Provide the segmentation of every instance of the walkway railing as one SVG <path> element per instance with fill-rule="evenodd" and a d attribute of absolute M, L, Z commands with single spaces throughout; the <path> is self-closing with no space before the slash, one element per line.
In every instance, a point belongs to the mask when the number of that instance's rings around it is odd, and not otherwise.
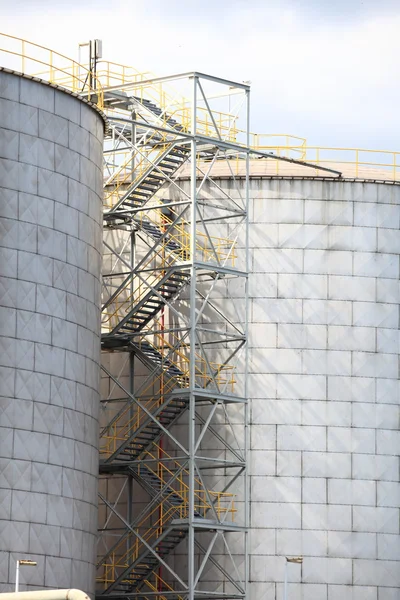
<path fill-rule="evenodd" d="M 99 79 L 84 66 L 69 58 L 48 48 L 14 36 L 0 33 L 0 66 L 28 75 L 39 78 L 62 87 L 81 96 L 103 108 L 103 91 Z"/>

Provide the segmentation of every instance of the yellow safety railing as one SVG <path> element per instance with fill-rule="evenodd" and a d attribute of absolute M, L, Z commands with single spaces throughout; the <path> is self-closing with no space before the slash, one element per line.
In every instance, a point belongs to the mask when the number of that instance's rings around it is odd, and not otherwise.
<path fill-rule="evenodd" d="M 168 504 L 168 496 L 146 516 L 135 530 L 149 546 L 153 544 L 160 536 L 167 525 L 174 519 L 182 519 L 187 518 L 188 512 L 188 507 L 186 502 L 181 505 L 166 507 Z M 127 536 L 122 538 L 102 565 L 104 572 L 104 576 L 98 580 L 108 584 L 108 585 L 114 582 L 116 578 L 116 569 L 124 569 L 134 562 L 146 548 L 146 545 L 136 536 L 134 532 L 130 532 Z M 218 495 L 230 497 L 229 501 L 231 505 L 229 512 L 237 512 L 233 505 L 234 494 L 211 492 L 209 493 L 218 499 Z M 148 529 L 148 523 L 154 520 L 153 525 Z M 176 497 L 174 491 L 170 495 Z"/>
<path fill-rule="evenodd" d="M 167 139 L 165 134 L 161 134 L 163 140 L 159 140 L 160 134 L 156 131 L 152 131 L 146 139 L 149 144 L 155 137 L 158 143 L 153 148 L 149 147 L 145 150 L 141 148 L 140 152 L 124 153 L 124 159 L 121 165 L 116 165 L 115 169 L 112 174 L 105 182 L 106 188 L 104 199 L 104 206 L 111 209 L 120 199 L 126 192 L 127 186 L 131 185 L 138 181 L 142 177 L 145 172 L 154 168 L 157 174 L 156 168 L 152 163 L 156 164 L 158 160 L 165 152 L 168 147 L 174 148 L 172 144 L 164 143 Z"/>
<path fill-rule="evenodd" d="M 307 140 L 303 138 L 289 134 L 262 134 L 250 133 L 250 147 L 257 151 L 273 152 L 280 156 L 302 160 L 306 157 L 306 151 L 305 151 Z M 238 134 L 242 134 L 244 137 L 245 131 L 238 131 Z"/>
<path fill-rule="evenodd" d="M 149 331 L 153 336 L 154 341 L 150 342 L 149 337 L 145 335 L 141 338 L 148 344 L 149 343 L 155 349 L 163 353 L 168 354 L 168 359 L 173 364 L 180 369 L 185 379 L 189 379 L 190 356 L 189 358 L 190 345 L 183 343 L 175 333 L 170 332 L 166 336 L 161 330 L 161 324 L 155 320 L 154 324 Z M 196 382 L 200 387 L 205 388 L 214 381 L 220 386 L 225 386 L 232 391 L 235 383 L 234 374 L 234 367 L 230 365 L 213 362 L 209 362 L 210 368 L 209 367 L 204 357 L 195 351 L 195 372 Z"/>
<path fill-rule="evenodd" d="M 101 83 L 97 77 L 84 66 L 65 56 L 48 48 L 14 36 L 0 33 L 0 65 L 33 77 L 37 77 L 65 88 L 97 104 L 102 109 L 104 105 L 104 97 Z"/>
<path fill-rule="evenodd" d="M 150 81 L 154 74 L 147 72 L 140 72 L 133 68 L 125 65 L 104 61 L 98 63 L 96 74 L 91 73 L 87 65 L 80 64 L 66 56 L 46 47 L 15 36 L 0 33 L 0 62 L 2 66 L 33 76 L 39 77 L 52 83 L 59 85 L 96 103 L 100 108 L 104 108 L 104 98 L 103 87 L 110 88 L 131 83 L 133 92 L 138 98 L 152 100 L 160 107 L 166 118 L 174 117 L 186 131 L 190 131 L 190 107 L 187 99 L 164 84 Z M 308 146 L 305 139 L 288 134 L 264 134 L 250 133 L 250 145 L 253 149 L 273 152 L 280 156 L 294 158 L 322 166 L 344 166 L 347 176 L 364 179 L 369 177 L 383 180 L 400 181 L 400 161 L 398 152 L 360 148 L 343 148 Z M 243 144 L 245 132 L 237 128 L 235 116 L 229 113 L 213 111 L 213 116 L 220 133 L 225 140 Z M 203 107 L 198 107 L 198 132 L 211 137 L 216 137 L 215 125 L 207 109 Z M 280 174 L 280 165 L 278 160 L 276 170 Z"/>
<path fill-rule="evenodd" d="M 359 148 L 336 148 L 328 147 L 306 146 L 305 151 L 304 161 L 321 166 L 325 166 L 340 170 L 343 168 L 343 176 L 346 177 L 381 179 L 396 181 L 400 180 L 400 152 L 382 150 L 374 150 Z"/>
<path fill-rule="evenodd" d="M 158 331 L 149 331 L 155 340 L 152 344 L 144 335 L 142 340 L 153 347 L 163 355 L 168 355 L 168 362 L 180 370 L 181 375 L 173 377 L 165 377 L 165 372 L 153 377 L 151 381 L 140 390 L 141 405 L 125 407 L 103 433 L 100 440 L 100 453 L 103 458 L 110 456 L 136 431 L 148 420 L 148 412 L 153 413 L 165 402 L 165 397 L 177 387 L 186 387 L 189 380 L 190 357 L 189 353 L 190 349 L 189 345 L 184 343 L 173 333 L 164 334 L 161 329 L 160 323 L 156 321 L 154 327 L 159 327 Z M 235 366 L 226 364 L 206 361 L 200 354 L 195 353 L 195 376 L 196 382 L 200 387 L 205 388 L 214 382 L 228 391 L 234 392 L 235 382 Z M 155 393 L 158 387 L 162 388 L 162 395 Z M 141 341 L 137 344 L 140 348 Z"/>
<path fill-rule="evenodd" d="M 151 381 L 140 390 L 140 406 L 127 406 L 121 411 L 113 422 L 106 429 L 101 436 L 100 441 L 100 453 L 103 458 L 111 455 L 120 447 L 121 443 L 125 442 L 133 432 L 137 430 L 148 418 L 148 412 L 153 413 L 165 402 L 164 398 L 156 394 L 154 390 L 162 385 L 164 394 L 167 394 L 176 388 L 176 380 L 172 380 L 163 381 L 163 373 L 157 376 L 153 377 Z"/>
<path fill-rule="evenodd" d="M 279 156 L 291 158 L 316 166 L 314 171 L 308 168 L 301 171 L 303 175 L 326 177 L 327 173 L 322 170 L 318 170 L 318 166 L 325 167 L 341 172 L 344 178 L 369 179 L 384 181 L 400 181 L 400 152 L 385 150 L 374 150 L 362 148 L 329 147 L 309 146 L 305 143 L 292 145 L 289 140 L 290 145 L 273 145 L 251 146 L 256 150 L 271 152 Z M 269 159 L 268 163 L 271 165 L 271 174 L 290 176 L 296 166 L 277 160 Z M 240 156 L 235 159 L 236 167 L 236 175 L 243 174 L 243 166 L 244 162 Z M 252 140 L 257 142 L 257 136 Z M 302 169 L 301 165 L 297 168 Z"/>
<path fill-rule="evenodd" d="M 132 281 L 129 277 L 115 296 L 111 304 L 102 311 L 102 329 L 103 333 L 111 332 L 128 314 L 133 308 L 151 292 L 151 288 L 156 288 L 161 282 L 165 275 L 165 270 L 174 266 L 178 260 L 187 261 L 191 260 L 191 237 L 188 223 L 182 219 L 174 226 L 172 226 L 173 220 L 157 211 L 148 211 L 145 216 L 138 213 L 136 220 L 140 224 L 147 223 L 153 224 L 162 229 L 172 227 L 167 237 L 160 241 L 154 252 L 142 266 L 141 270 L 146 273 L 146 282 L 136 277 L 132 286 Z M 196 258 L 206 263 L 222 264 L 224 266 L 234 266 L 237 255 L 235 249 L 235 240 L 213 236 L 208 237 L 204 232 L 196 231 Z M 160 266 L 156 269 L 155 258 L 162 261 Z M 179 247 L 175 249 L 168 246 L 172 241 Z M 145 271 L 149 269 L 154 269 L 150 272 Z M 157 218 L 153 217 L 153 212 Z"/>
<path fill-rule="evenodd" d="M 166 237 L 162 239 L 154 250 L 154 254 L 141 267 L 142 272 L 149 267 L 155 268 L 154 262 L 156 258 L 162 259 L 162 264 L 152 274 L 146 274 L 147 279 L 146 283 L 140 281 L 133 292 L 131 292 L 131 282 L 127 281 L 125 286 L 118 294 L 113 302 L 114 310 L 107 309 L 103 315 L 103 326 L 109 323 L 112 329 L 150 290 L 150 286 L 154 287 L 163 277 L 162 270 L 173 266 L 177 260 L 186 261 L 191 261 L 191 237 L 189 223 L 181 217 L 174 226 L 175 219 L 162 214 L 162 202 L 155 206 L 153 205 L 152 210 L 147 211 L 145 215 L 138 213 L 134 220 L 140 225 L 151 224 L 162 230 L 170 229 Z M 235 239 L 213 236 L 207 236 L 204 232 L 196 230 L 196 259 L 205 263 L 213 263 L 225 266 L 234 267 L 237 256 Z M 178 218 L 178 213 L 172 209 L 169 209 L 173 216 Z M 177 245 L 177 249 L 170 246 L 171 242 Z"/>
<path fill-rule="evenodd" d="M 151 462 L 138 464 L 138 475 L 144 475 L 150 473 L 159 480 L 161 486 L 169 490 L 157 506 L 151 509 L 149 513 L 145 515 L 135 530 L 147 544 L 151 545 L 159 538 L 169 523 L 174 519 L 186 519 L 189 514 L 189 486 L 185 480 L 189 475 L 188 469 L 182 469 L 181 464 L 157 444 L 153 444 L 154 452 L 148 451 L 145 458 Z M 126 568 L 135 561 L 147 547 L 132 531 L 126 536 L 122 537 L 120 542 L 116 544 L 106 561 L 102 564 L 103 574 L 98 581 L 106 585 L 110 584 L 115 581 L 117 575 L 116 570 Z M 200 479 L 195 478 L 194 501 L 194 509 L 199 517 L 205 518 L 213 506 L 219 519 L 229 514 L 233 522 L 236 511 L 235 504 L 235 495 L 228 492 L 206 491 Z M 174 498 L 175 504 L 169 507 L 169 501 Z M 181 504 L 176 504 L 177 497 L 181 500 Z"/>
<path fill-rule="evenodd" d="M 309 146 L 306 139 L 288 134 L 262 134 L 250 133 L 250 147 L 257 151 L 262 151 L 275 154 L 282 157 L 290 158 L 323 167 L 333 168 L 340 171 L 343 167 L 344 176 L 363 179 L 367 178 L 391 181 L 400 181 L 400 152 L 388 150 L 381 150 L 362 148 L 354 148 L 319 146 Z M 274 169 L 277 175 L 287 173 L 287 165 L 277 160 Z M 236 174 L 240 174 L 244 163 L 243 156 L 238 155 L 235 161 L 237 165 Z M 245 134 L 243 130 L 236 129 L 235 133 L 238 137 L 234 141 L 241 145 Z M 323 176 L 322 169 L 319 175 Z"/>
<path fill-rule="evenodd" d="M 182 500 L 184 508 L 184 516 L 188 517 L 189 497 L 189 486 L 187 482 L 190 472 L 186 469 L 182 469 L 179 474 L 169 486 L 167 485 L 172 479 L 177 471 L 181 469 L 181 463 L 177 461 L 164 449 L 159 445 L 153 442 L 152 447 L 156 450 L 144 452 L 143 460 L 154 460 L 156 466 L 152 468 L 151 463 L 139 463 L 138 468 L 138 472 L 139 476 L 150 472 L 153 476 L 157 477 L 162 487 L 167 486 Z M 220 518 L 229 512 L 233 521 L 236 511 L 234 504 L 234 494 L 225 492 L 206 491 L 200 479 L 194 477 L 195 486 L 194 493 L 194 507 L 201 517 L 205 517 L 206 513 L 211 509 L 210 499 L 215 499 L 213 502 L 218 518 Z M 167 461 L 169 466 L 165 465 Z"/>
<path fill-rule="evenodd" d="M 158 573 L 154 572 L 151 575 L 152 582 L 148 579 L 143 581 L 143 587 L 141 591 L 141 597 L 145 600 L 150 600 L 146 595 L 146 587 L 150 589 L 153 592 L 160 592 L 155 595 L 153 593 L 150 598 L 153 600 L 167 600 L 167 597 L 162 593 L 165 591 L 175 591 Z M 97 578 L 98 583 L 102 583 L 106 588 L 115 581 L 115 565 L 108 564 L 101 576 Z M 182 596 L 174 594 L 177 600 L 183 600 Z"/>
<path fill-rule="evenodd" d="M 157 573 L 153 573 L 152 576 L 156 582 L 152 583 L 145 579 L 144 584 L 148 586 L 152 591 L 157 592 L 161 592 L 166 590 L 169 591 L 174 591 L 172 587 L 160 577 Z M 166 596 L 160 595 L 157 594 L 155 598 L 159 600 L 167 600 Z M 174 597 L 178 600 L 183 600 L 183 597 L 178 594 L 174 593 Z M 154 596 L 151 597 L 154 598 Z"/>
<path fill-rule="evenodd" d="M 160 241 L 152 256 L 142 265 L 141 270 L 152 268 L 155 270 L 151 273 L 146 273 L 146 282 L 136 279 L 134 291 L 131 287 L 131 280 L 127 280 L 124 286 L 118 293 L 110 306 L 103 311 L 102 326 L 104 332 L 110 331 L 151 291 L 151 287 L 156 287 L 164 276 L 163 270 L 173 266 L 177 260 L 191 261 L 191 237 L 188 223 L 182 219 L 172 226 L 172 220 L 164 216 L 164 224 L 166 228 L 171 227 L 167 237 Z M 234 266 L 237 256 L 235 248 L 236 244 L 234 239 L 213 236 L 209 237 L 201 231 L 196 231 L 196 259 L 206 263 L 220 264 L 224 266 Z M 139 224 L 152 224 L 162 229 L 160 221 L 153 217 L 151 210 L 144 216 L 139 214 L 135 220 Z M 155 259 L 160 258 L 162 253 L 163 260 L 162 265 L 156 267 L 154 263 Z M 169 247 L 170 242 L 176 244 L 177 248 Z"/>
<path fill-rule="evenodd" d="M 167 84 L 153 81 L 156 77 L 153 73 L 147 72 L 141 73 L 132 67 L 108 61 L 99 61 L 96 73 L 105 88 L 111 88 L 123 85 L 130 87 L 129 93 L 141 100 L 149 100 L 153 102 L 160 108 L 162 112 L 159 118 L 160 124 L 168 125 L 167 120 L 172 117 L 182 126 L 184 131 L 191 132 L 191 108 L 189 100 Z M 197 106 L 197 133 L 210 137 L 218 137 L 218 132 L 225 141 L 233 141 L 237 138 L 236 127 L 236 117 L 231 114 L 213 110 L 211 115 L 206 107 Z"/>
<path fill-rule="evenodd" d="M 103 60 L 98 62 L 97 67 L 97 74 L 104 87 L 109 88 L 127 84 L 130 83 L 138 83 L 144 80 L 152 78 L 152 74 L 149 72 L 140 72 L 132 67 L 117 63 Z"/>
<path fill-rule="evenodd" d="M 123 537 L 115 546 L 113 550 L 109 555 L 106 561 L 101 564 L 104 571 L 103 582 L 109 584 L 113 583 L 116 579 L 116 569 L 125 569 L 137 559 L 141 552 L 146 546 L 139 539 L 131 530 L 128 535 Z M 166 524 L 174 518 L 180 518 L 180 506 L 172 506 L 165 510 L 161 510 L 167 503 L 167 497 L 161 503 L 153 508 L 141 521 L 135 531 L 140 534 L 147 544 L 150 544 L 159 537 L 159 528 Z M 153 525 L 150 529 L 147 525 L 153 521 Z"/>
<path fill-rule="evenodd" d="M 144 335 L 142 339 L 164 355 L 168 355 L 168 359 L 171 365 L 175 366 L 181 371 L 182 375 L 174 377 L 165 377 L 165 373 L 161 373 L 153 378 L 140 392 L 140 406 L 126 406 L 105 430 L 100 439 L 100 455 L 104 458 L 111 456 L 127 439 L 145 423 L 148 418 L 148 412 L 153 413 L 165 402 L 165 397 L 177 387 L 186 387 L 185 383 L 189 381 L 189 371 L 190 361 L 188 345 L 180 343 L 176 335 L 168 333 L 169 340 L 165 339 L 168 335 L 161 332 L 152 333 L 156 342 L 152 344 Z M 233 392 L 235 384 L 235 366 L 213 362 L 208 363 L 200 354 L 195 353 L 195 373 L 196 383 L 204 389 L 214 381 L 221 387 Z M 159 386 L 163 390 L 162 396 L 154 391 Z M 155 326 L 160 325 L 156 322 Z"/>
<path fill-rule="evenodd" d="M 155 257 L 151 256 L 141 267 L 144 272 L 146 277 L 146 282 L 136 277 L 132 280 L 131 278 L 127 278 L 119 291 L 114 293 L 116 294 L 111 304 L 104 309 L 102 313 L 102 333 L 111 332 L 146 295 L 151 292 L 151 287 L 155 288 L 160 283 L 164 276 L 164 269 L 168 269 L 174 265 L 177 257 L 170 250 L 168 255 L 161 256 L 161 249 L 156 249 L 155 253 L 157 258 L 162 258 L 163 260 L 161 268 L 155 269 Z"/>
<path fill-rule="evenodd" d="M 182 260 L 191 260 L 191 241 L 190 226 L 188 222 L 182 218 L 174 226 L 173 224 L 178 214 L 172 207 L 169 211 L 175 218 L 173 219 L 163 214 L 160 215 L 160 211 L 148 211 L 146 214 L 140 213 L 135 220 L 140 223 L 150 222 L 158 227 L 171 228 L 168 234 L 168 238 L 161 243 L 165 251 L 172 252 L 166 247 L 169 242 L 174 242 L 179 246 L 180 250 L 174 253 Z M 213 236 L 208 237 L 205 233 L 196 230 L 196 259 L 205 262 L 217 262 L 226 266 L 234 266 L 236 257 L 235 248 L 235 241 L 228 238 Z M 153 212 L 155 213 L 157 218 L 153 217 Z M 160 202 L 160 210 L 163 206 Z"/>

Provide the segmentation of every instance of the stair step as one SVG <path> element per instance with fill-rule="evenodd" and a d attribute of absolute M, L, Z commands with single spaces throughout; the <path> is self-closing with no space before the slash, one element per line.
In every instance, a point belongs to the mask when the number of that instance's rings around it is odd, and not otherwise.
<path fill-rule="evenodd" d="M 164 180 L 165 178 L 163 175 L 157 172 L 153 173 L 152 171 L 148 176 L 148 179 L 154 179 L 155 181 Z"/>
<path fill-rule="evenodd" d="M 139 203 L 139 207 L 143 205 L 144 201 L 145 201 L 151 197 L 151 196 L 152 195 L 147 192 L 141 192 L 137 190 L 135 190 L 135 191 L 128 195 L 127 198 L 129 200 L 135 201 Z"/>
<path fill-rule="evenodd" d="M 170 151 L 170 155 L 184 159 L 186 159 L 188 155 L 188 151 L 185 151 L 182 149 L 179 150 L 177 149 Z"/>
<path fill-rule="evenodd" d="M 175 410 L 172 408 L 167 408 L 163 410 L 161 414 L 164 416 L 169 414 L 174 415 L 178 414 L 180 411 L 179 409 Z"/>
<path fill-rule="evenodd" d="M 168 155 L 161 161 L 162 165 L 164 163 L 171 163 L 174 165 L 180 165 L 182 164 L 182 160 L 181 160 L 177 157 L 175 158 L 169 155 Z"/>
<path fill-rule="evenodd" d="M 168 174 L 167 172 L 168 177 L 171 173 L 170 172 L 172 172 L 176 170 L 176 165 L 172 165 L 168 163 L 171 163 L 165 159 L 164 160 L 160 162 L 159 166 L 165 171 L 166 170 L 170 171 Z"/>
<path fill-rule="evenodd" d="M 143 190 L 149 192 L 148 197 L 151 197 L 157 190 L 158 189 L 157 186 L 153 186 L 155 187 L 145 184 L 140 184 L 137 188 L 137 190 Z"/>

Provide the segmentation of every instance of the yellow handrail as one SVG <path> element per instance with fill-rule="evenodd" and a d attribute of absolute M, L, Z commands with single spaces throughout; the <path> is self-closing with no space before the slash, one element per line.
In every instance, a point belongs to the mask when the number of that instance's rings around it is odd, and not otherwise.
<path fill-rule="evenodd" d="M 100 108 L 104 108 L 104 98 L 103 87 L 110 87 L 131 84 L 139 97 L 153 100 L 168 117 L 173 116 L 185 130 L 190 130 L 190 110 L 187 99 L 164 84 L 151 83 L 152 74 L 148 72 L 139 72 L 132 67 L 116 63 L 104 61 L 99 62 L 96 75 L 85 65 L 80 64 L 66 56 L 49 48 L 12 35 L 0 33 L 0 50 L 3 66 L 31 76 L 36 76 L 65 88 L 95 102 Z M 250 133 L 250 145 L 253 149 L 273 152 L 281 156 L 290 157 L 323 166 L 344 165 L 347 171 L 346 175 L 364 179 L 368 176 L 368 171 L 374 171 L 371 177 L 383 180 L 400 181 L 400 163 L 399 152 L 361 148 L 347 148 L 307 146 L 306 139 L 288 134 L 270 134 Z M 213 116 L 224 139 L 242 144 L 245 132 L 236 127 L 236 119 L 232 114 L 213 111 Z M 205 107 L 198 107 L 199 132 L 212 137 L 216 135 L 215 126 Z M 280 171 L 280 165 L 276 164 L 277 175 Z"/>
<path fill-rule="evenodd" d="M 163 500 L 147 514 L 142 519 L 135 530 L 147 544 L 151 545 L 158 539 L 167 525 L 174 519 L 188 518 L 189 500 L 189 487 L 184 478 L 189 476 L 187 469 L 181 469 L 181 464 L 157 444 L 153 444 L 156 453 L 147 450 L 146 455 L 156 466 L 151 468 L 151 463 L 139 463 L 138 468 L 139 477 L 143 470 L 149 472 L 159 480 L 161 487 L 172 490 L 163 496 Z M 126 568 L 136 560 L 145 549 L 145 545 L 134 532 L 130 532 L 127 536 L 123 536 L 113 549 L 108 558 L 102 565 L 103 569 L 103 575 L 97 580 L 106 587 L 116 580 L 116 568 L 122 569 Z M 235 495 L 228 492 L 206 491 L 201 481 L 195 477 L 194 508 L 198 515 L 204 518 L 212 507 L 209 498 L 214 498 L 212 503 L 219 518 L 227 513 L 231 515 L 232 521 L 237 510 L 234 503 Z M 168 500 L 173 497 L 175 501 L 173 505 L 168 507 Z M 176 504 L 176 497 L 181 499 L 181 504 Z M 175 476 L 177 470 L 181 470 L 180 474 Z M 170 463 L 170 468 L 164 463 Z M 154 521 L 149 528 L 149 524 Z"/>
<path fill-rule="evenodd" d="M 398 181 L 400 178 L 400 152 L 384 150 L 374 150 L 362 148 L 353 148 L 306 146 L 304 148 L 305 154 L 303 161 L 316 164 L 322 166 L 330 166 L 335 169 L 335 164 L 339 166 L 343 165 L 346 169 L 344 176 L 351 176 L 352 173 L 355 178 L 367 178 L 369 174 L 372 178 L 385 179 L 392 181 Z"/>
<path fill-rule="evenodd" d="M 254 137 L 256 144 L 251 146 L 256 150 L 272 152 L 278 156 L 290 157 L 311 164 L 343 171 L 343 176 L 358 179 L 375 179 L 383 181 L 400 181 L 400 152 L 395 151 L 350 147 L 308 146 L 305 139 L 303 144 L 293 144 L 289 139 L 289 144 L 266 145 L 264 140 L 262 145 L 257 145 L 258 138 Z M 288 174 L 288 165 L 276 160 L 276 174 Z M 307 169 L 308 174 L 312 174 L 311 170 Z M 322 169 L 319 174 L 324 175 Z"/>
<path fill-rule="evenodd" d="M 104 459 L 112 454 L 136 431 L 144 424 L 148 417 L 143 408 L 152 413 L 165 402 L 165 397 L 177 387 L 186 387 L 185 380 L 189 381 L 189 346 L 183 343 L 176 334 L 168 332 L 168 340 L 165 334 L 157 333 L 157 327 L 161 332 L 161 324 L 156 320 L 151 329 L 146 330 L 141 340 L 149 344 L 163 355 L 168 355 L 169 362 L 180 370 L 182 375 L 168 378 L 163 380 L 163 396 L 155 395 L 152 391 L 156 387 L 164 375 L 160 374 L 152 379 L 140 392 L 141 401 L 140 406 L 136 406 L 132 415 L 132 406 L 125 407 L 103 434 L 100 441 L 100 454 Z M 207 363 L 203 357 L 195 352 L 195 375 L 197 384 L 204 388 L 215 381 L 218 386 L 224 387 L 229 391 L 234 392 L 235 382 L 235 366 L 221 363 L 210 362 L 211 374 Z M 154 338 L 153 344 L 146 333 L 152 333 Z M 140 348 L 141 341 L 138 344 Z"/>
<path fill-rule="evenodd" d="M 132 406 L 127 406 L 115 419 L 102 435 L 100 441 L 100 454 L 103 459 L 110 456 L 136 431 L 144 424 L 149 417 L 143 408 L 152 413 L 165 402 L 165 396 L 178 387 L 185 387 L 184 380 L 189 381 L 189 356 L 185 354 L 185 350 L 189 350 L 188 346 L 179 345 L 177 349 L 173 349 L 178 339 L 175 335 L 170 343 L 161 334 L 155 333 L 154 336 L 157 340 L 157 344 L 150 344 L 163 354 L 168 354 L 168 360 L 181 371 L 182 376 L 170 377 L 167 381 L 163 380 L 164 393 L 162 397 L 150 392 L 160 381 L 163 375 L 158 375 L 140 391 L 140 397 L 144 398 L 138 406 L 134 407 L 132 415 Z M 235 384 L 235 367 L 231 365 L 209 362 L 214 376 L 210 374 L 208 366 L 204 358 L 196 352 L 195 373 L 196 381 L 201 387 L 205 387 L 214 381 L 220 386 L 224 387 L 233 392 Z M 144 337 L 144 341 L 149 344 L 149 339 Z M 146 393 L 149 393 L 150 397 L 146 399 Z"/>
<path fill-rule="evenodd" d="M 164 270 L 174 266 L 178 260 L 187 261 L 191 260 L 191 237 L 188 223 L 182 219 L 171 230 L 167 237 L 160 242 L 153 255 L 142 266 L 142 271 L 154 266 L 154 258 L 162 258 L 162 265 L 151 273 L 146 273 L 146 282 L 136 279 L 133 291 L 132 288 L 132 280 L 127 278 L 124 285 L 118 292 L 110 305 L 105 308 L 102 314 L 102 329 L 103 333 L 112 331 L 127 315 L 133 308 L 151 292 L 151 287 L 157 286 L 164 277 Z M 225 266 L 234 266 L 236 257 L 235 248 L 235 241 L 231 239 L 213 236 L 208 237 L 204 232 L 196 231 L 196 254 L 198 259 L 205 263 L 217 264 L 217 262 Z M 164 216 L 164 226 L 160 220 L 153 217 L 150 210 L 145 216 L 139 214 L 135 220 L 139 223 L 151 223 L 160 228 L 163 226 L 170 227 L 174 221 Z M 171 242 L 175 243 L 177 248 L 170 247 Z M 160 217 L 160 211 L 153 211 Z"/>
<path fill-rule="evenodd" d="M 2 66 L 18 71 L 31 76 L 40 78 L 65 88 L 96 103 L 101 110 L 104 105 L 103 89 L 100 80 L 87 68 L 66 56 L 41 45 L 23 39 L 18 37 L 0 33 L 0 56 L 2 56 Z"/>
<path fill-rule="evenodd" d="M 140 100 L 146 99 L 154 102 L 162 111 L 160 117 L 166 126 L 169 118 L 173 117 L 186 132 L 191 131 L 191 110 L 190 101 L 167 84 L 151 81 L 156 77 L 153 73 L 147 72 L 141 73 L 132 67 L 108 61 L 99 61 L 97 68 L 97 75 L 105 88 L 110 88 L 130 85 L 130 93 Z M 197 133 L 216 138 L 219 134 L 225 141 L 233 141 L 237 138 L 236 125 L 236 117 L 231 114 L 213 110 L 211 116 L 207 108 L 199 106 L 197 110 Z M 110 111 L 114 110 L 110 107 Z"/>
<path fill-rule="evenodd" d="M 154 580 L 154 584 L 148 579 L 143 580 L 143 584 L 148 587 L 151 591 L 156 592 L 161 592 L 155 596 L 152 595 L 153 600 L 167 600 L 167 597 L 162 594 L 163 590 L 172 591 L 174 590 L 157 572 L 153 572 L 150 576 Z M 113 582 L 115 581 L 115 566 L 108 564 L 104 570 L 104 574 L 96 579 L 98 582 L 104 584 L 106 588 Z M 183 597 L 179 595 L 176 595 L 177 600 L 183 600 Z M 146 600 L 150 600 L 144 595 L 142 596 Z M 125 565 L 127 568 L 128 564 Z M 145 594 L 145 589 L 143 593 Z"/>
<path fill-rule="evenodd" d="M 160 587 L 165 588 L 169 591 L 174 591 L 172 587 L 160 577 L 157 573 L 153 573 L 152 575 L 155 579 L 155 584 L 153 584 L 147 580 L 143 581 L 151 590 L 156 592 L 160 591 Z M 161 596 L 157 595 L 155 599 L 166 600 L 166 597 L 161 595 Z M 176 595 L 177 600 L 183 600 L 183 597 L 179 595 L 173 594 Z"/>

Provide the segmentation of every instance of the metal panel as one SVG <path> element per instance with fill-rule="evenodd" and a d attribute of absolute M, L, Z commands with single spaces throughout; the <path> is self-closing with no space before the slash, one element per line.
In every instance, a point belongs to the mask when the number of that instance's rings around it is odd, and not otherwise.
<path fill-rule="evenodd" d="M 2 563 L 0 589 L 9 591 L 15 580 L 15 561 L 28 555 L 38 563 L 36 568 L 21 568 L 20 589 L 52 587 L 77 587 L 93 593 L 93 552 L 83 551 L 83 535 L 94 540 L 96 534 L 97 420 L 99 357 L 99 335 L 96 318 L 92 330 L 85 313 L 99 315 L 99 303 L 94 292 L 94 281 L 99 288 L 100 271 L 98 262 L 88 262 L 87 258 L 91 245 L 100 253 L 100 231 L 101 197 L 95 197 L 95 206 L 91 208 L 97 219 L 82 220 L 81 215 L 88 215 L 88 203 L 78 202 L 72 191 L 80 176 L 83 190 L 95 189 L 94 177 L 101 180 L 101 160 L 91 164 L 90 181 L 79 167 L 81 160 L 90 156 L 89 144 L 73 147 L 73 137 L 68 141 L 68 129 L 74 119 L 77 127 L 81 126 L 81 101 L 47 85 L 0 72 L 0 90 L 4 90 L 8 101 L 0 131 L 0 160 L 9 160 L 0 169 L 1 217 L 0 221 L 1 271 L 0 296 L 1 398 L 0 485 L 2 497 L 0 548 Z M 75 301 L 79 303 L 79 314 L 70 310 Z M 20 153 L 14 154 L 15 139 Z M 95 112 L 95 121 L 101 119 Z M 96 123 L 93 134 L 97 135 Z"/>

